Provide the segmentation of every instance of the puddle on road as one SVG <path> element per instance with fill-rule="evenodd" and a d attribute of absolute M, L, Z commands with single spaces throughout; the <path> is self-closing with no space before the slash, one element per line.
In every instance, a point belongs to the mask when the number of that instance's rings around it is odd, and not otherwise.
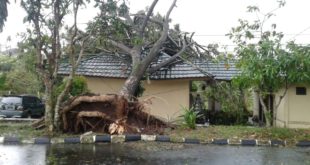
<path fill-rule="evenodd" d="M 204 164 L 210 164 L 214 165 L 231 164 L 271 165 L 275 164 L 288 165 L 310 164 L 310 148 L 288 148 L 266 147 L 249 147 L 227 146 L 199 145 L 191 145 L 164 143 L 144 143 L 111 144 L 68 144 L 46 145 L 0 145 L 0 164 L 4 164 L 8 165 L 12 164 L 17 165 L 21 164 L 38 165 L 53 164 L 51 165 L 65 164 L 80 165 L 111 164 L 127 164 L 131 165 L 160 164 L 183 164 L 197 165 Z"/>

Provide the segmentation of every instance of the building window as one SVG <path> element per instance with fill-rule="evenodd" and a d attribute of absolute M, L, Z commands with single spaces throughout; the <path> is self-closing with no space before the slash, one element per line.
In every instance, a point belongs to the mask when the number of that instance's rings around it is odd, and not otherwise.
<path fill-rule="evenodd" d="M 307 92 L 306 87 L 296 87 L 296 95 L 307 95 Z"/>

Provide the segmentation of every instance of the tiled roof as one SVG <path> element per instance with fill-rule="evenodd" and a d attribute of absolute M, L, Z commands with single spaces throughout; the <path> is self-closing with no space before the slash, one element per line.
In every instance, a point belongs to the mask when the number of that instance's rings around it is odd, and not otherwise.
<path fill-rule="evenodd" d="M 221 80 L 231 80 L 233 76 L 237 76 L 240 72 L 237 68 L 236 70 L 234 63 L 215 62 L 208 62 L 204 60 L 197 60 L 193 62 L 189 62 L 179 59 L 177 61 L 170 65 L 162 68 L 154 73 L 150 75 L 150 79 L 172 79 L 195 78 L 208 78 L 210 75 L 216 79 Z M 125 55 L 99 54 L 95 55 L 89 55 L 84 57 L 79 66 L 77 70 L 76 74 L 80 75 L 89 76 L 103 77 L 118 78 L 127 78 L 130 73 L 131 67 L 130 63 L 131 59 Z M 68 63 L 62 63 L 59 68 L 58 74 L 69 74 L 71 67 Z M 169 56 L 165 54 L 161 54 L 160 57 L 152 62 L 151 67 L 162 61 L 166 60 Z"/>

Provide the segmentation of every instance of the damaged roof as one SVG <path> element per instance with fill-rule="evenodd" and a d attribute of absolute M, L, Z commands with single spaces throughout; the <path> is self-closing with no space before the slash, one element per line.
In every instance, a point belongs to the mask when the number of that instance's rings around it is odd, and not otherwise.
<path fill-rule="evenodd" d="M 204 60 L 198 59 L 194 61 L 189 62 L 181 59 L 178 59 L 170 65 L 163 67 L 149 76 L 150 79 L 160 80 L 161 79 L 176 79 L 193 78 L 191 79 L 200 78 L 210 78 L 210 76 L 217 80 L 230 80 L 241 72 L 235 67 L 235 63 L 231 62 L 212 62 Z M 129 76 L 131 69 L 131 58 L 127 55 L 119 55 L 104 53 L 100 54 L 84 56 L 77 69 L 76 74 L 78 75 L 98 77 L 117 78 L 126 78 Z M 58 73 L 64 75 L 70 74 L 71 65 L 65 62 L 60 65 Z M 164 61 L 170 57 L 170 56 L 161 52 L 161 55 L 151 63 L 151 67 L 154 66 L 162 61 Z"/>

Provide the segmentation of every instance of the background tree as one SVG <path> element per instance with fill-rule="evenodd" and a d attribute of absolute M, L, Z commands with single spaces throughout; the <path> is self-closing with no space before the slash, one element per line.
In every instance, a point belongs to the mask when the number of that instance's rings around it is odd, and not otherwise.
<path fill-rule="evenodd" d="M 33 24 L 33 30 L 28 31 L 31 42 L 35 49 L 36 59 L 36 69 L 41 78 L 44 83 L 45 89 L 45 124 L 47 127 L 49 132 L 53 132 L 55 128 L 59 128 L 59 105 L 68 91 L 67 88 L 69 88 L 72 82 L 71 80 L 74 74 L 75 67 L 73 67 L 66 85 L 63 91 L 56 100 L 53 94 L 58 78 L 57 74 L 60 60 L 62 55 L 61 39 L 60 31 L 64 25 L 63 22 L 64 17 L 70 12 L 69 7 L 72 6 L 73 10 L 74 25 L 69 30 L 70 41 L 68 55 L 72 66 L 76 66 L 76 65 L 83 53 L 83 49 L 78 53 L 73 50 L 75 46 L 81 43 L 83 48 L 84 42 L 85 41 L 78 42 L 77 38 L 81 38 L 78 32 L 76 22 L 78 10 L 78 7 L 83 4 L 83 1 L 75 0 L 55 0 L 51 1 L 47 0 L 43 1 L 39 0 L 23 0 L 21 4 L 22 6 L 28 14 L 25 20 Z M 74 57 L 77 53 L 80 57 Z"/>
<path fill-rule="evenodd" d="M 10 94 L 8 93 L 17 94 L 32 94 L 36 95 L 42 92 L 42 87 L 41 82 L 38 75 L 35 70 L 35 62 L 34 49 L 30 47 L 29 42 L 28 44 L 27 40 L 22 43 L 18 43 L 18 53 L 13 56 L 3 55 L 0 59 L 0 70 L 1 80 L 0 85 L 1 83 L 0 92 L 2 94 Z"/>
<path fill-rule="evenodd" d="M 289 85 L 295 83 L 309 82 L 310 78 L 309 73 L 309 67 L 306 67 L 310 61 L 309 46 L 302 46 L 292 43 L 285 44 L 282 42 L 283 34 L 276 31 L 276 24 L 271 24 L 271 30 L 264 30 L 266 21 L 273 15 L 272 11 L 265 14 L 261 13 L 258 7 L 254 6 L 249 6 L 247 11 L 256 13 L 256 15 L 262 15 L 262 19 L 260 17 L 252 23 L 246 20 L 239 20 L 240 25 L 232 29 L 229 35 L 237 45 L 235 49 L 237 57 L 239 60 L 238 66 L 241 68 L 242 72 L 241 76 L 237 80 L 245 86 L 253 88 L 257 94 L 265 116 L 266 126 L 270 126 L 272 118 L 271 113 L 272 108 L 276 111 L 287 91 Z M 281 88 L 285 89 L 279 100 L 274 105 L 268 106 L 265 101 L 266 96 L 272 96 Z M 279 7 L 283 6 L 285 2 L 279 1 Z"/>
<path fill-rule="evenodd" d="M 1 0 L 0 3 L 0 32 L 2 32 L 6 19 L 8 15 L 7 6 L 9 3 L 9 1 L 7 0 Z"/>
<path fill-rule="evenodd" d="M 35 71 L 34 68 L 35 68 L 33 64 L 34 64 L 33 60 L 35 59 L 35 55 L 34 57 L 33 54 L 26 52 L 22 53 L 20 53 L 18 57 L 10 57 L 15 59 L 14 63 L 12 63 L 12 68 L 6 75 L 5 84 L 6 90 L 13 94 L 31 94 L 36 95 L 40 94 L 41 91 L 42 93 L 42 87 L 43 89 L 42 83 L 38 75 Z"/>
<path fill-rule="evenodd" d="M 12 71 L 13 66 L 16 61 L 16 59 L 15 58 L 3 55 L 1 55 L 0 58 L 0 94 L 8 94 L 8 90 L 9 92 L 7 85 L 6 86 L 7 74 L 11 71 Z"/>

